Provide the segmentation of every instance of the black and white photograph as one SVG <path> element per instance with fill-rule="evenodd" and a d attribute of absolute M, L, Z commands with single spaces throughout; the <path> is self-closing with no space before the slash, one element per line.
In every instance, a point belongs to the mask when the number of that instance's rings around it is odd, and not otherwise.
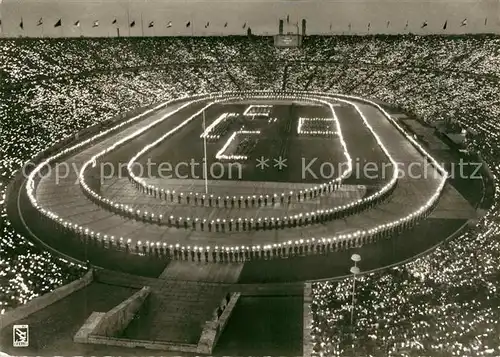
<path fill-rule="evenodd" d="M 500 357 L 500 0 L 0 0 L 0 357 L 29 356 L 133 356 L 442 357 Z"/>

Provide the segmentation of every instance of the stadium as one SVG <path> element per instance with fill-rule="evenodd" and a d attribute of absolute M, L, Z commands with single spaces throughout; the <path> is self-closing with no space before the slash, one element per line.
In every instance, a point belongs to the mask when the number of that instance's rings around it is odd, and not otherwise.
<path fill-rule="evenodd" d="M 500 31 L 497 1 L 319 2 L 258 1 L 210 2 L 85 2 L 3 0 L 0 4 L 1 123 L 0 138 L 1 239 L 0 352 L 6 355 L 102 355 L 403 356 L 500 355 L 500 319 L 498 207 L 498 86 Z"/>

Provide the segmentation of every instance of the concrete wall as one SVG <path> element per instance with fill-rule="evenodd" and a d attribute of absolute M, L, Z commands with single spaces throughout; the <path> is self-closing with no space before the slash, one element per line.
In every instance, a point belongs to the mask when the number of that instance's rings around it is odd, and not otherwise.
<path fill-rule="evenodd" d="M 135 348 L 139 347 L 147 349 L 162 350 L 176 352 L 196 353 L 211 354 L 213 349 L 229 320 L 231 313 L 237 302 L 241 294 L 239 293 L 233 293 L 222 314 L 218 319 L 207 321 L 205 324 L 198 344 L 192 344 L 164 341 L 143 340 L 114 337 L 125 329 L 144 302 L 150 292 L 150 287 L 143 287 L 140 291 L 136 293 L 131 297 L 106 313 L 100 312 L 93 312 L 73 337 L 73 341 L 77 343 L 97 344 Z"/>
<path fill-rule="evenodd" d="M 21 306 L 6 313 L 0 317 L 0 329 L 10 325 L 36 312 L 41 310 L 50 305 L 83 288 L 89 285 L 93 280 L 93 271 L 91 270 L 83 277 L 75 281 L 60 287 L 51 292 L 36 298 Z"/>
<path fill-rule="evenodd" d="M 103 345 L 124 347 L 131 348 L 141 348 L 179 352 L 195 353 L 197 350 L 197 345 L 193 344 L 173 343 L 165 341 L 158 341 L 142 340 L 105 336 L 95 334 L 95 331 L 102 322 L 106 315 L 106 313 L 100 312 L 93 312 L 78 331 L 73 338 L 73 341 L 77 343 L 92 344 L 99 344 Z"/>
<path fill-rule="evenodd" d="M 301 31 L 302 20 L 306 20 L 307 34 L 373 34 L 377 33 L 392 34 L 411 33 L 422 34 L 500 33 L 499 14 L 499 0 L 307 0 L 303 1 L 275 0 L 212 0 L 185 1 L 181 0 L 160 1 L 118 0 L 90 1 L 67 0 L 4 0 L 0 7 L 4 37 L 68 37 L 151 36 L 175 36 L 246 35 L 248 27 L 256 35 L 273 35 L 278 33 L 279 19 L 284 20 L 284 33 Z M 62 27 L 53 26 L 61 18 Z M 463 19 L 467 19 L 467 26 L 462 26 Z M 24 30 L 19 26 L 22 18 Z M 38 25 L 41 17 L 44 24 Z M 447 29 L 442 28 L 447 20 Z M 100 26 L 94 27 L 95 20 Z M 136 26 L 129 26 L 134 21 Z M 74 25 L 79 20 L 79 26 Z M 427 26 L 422 26 L 425 21 Z"/>
<path fill-rule="evenodd" d="M 150 293 L 150 287 L 143 287 L 142 289 L 106 313 L 100 320 L 92 332 L 92 334 L 111 337 L 119 334 L 127 327 L 146 300 Z"/>
<path fill-rule="evenodd" d="M 159 341 L 143 340 L 129 339 L 123 338 L 109 337 L 94 335 L 89 335 L 85 343 L 94 344 L 100 344 L 110 346 L 115 346 L 131 348 L 141 348 L 155 350 L 160 350 L 174 352 L 180 352 L 189 353 L 193 354 L 197 352 L 197 345 L 193 344 L 186 344 L 175 342 Z"/>
<path fill-rule="evenodd" d="M 241 295 L 239 292 L 231 293 L 230 301 L 225 304 L 225 299 L 221 305 L 224 305 L 224 310 L 219 318 L 214 320 L 208 321 L 205 323 L 197 348 L 197 353 L 208 354 L 212 354 L 214 348 L 218 340 L 222 334 L 237 303 Z"/>

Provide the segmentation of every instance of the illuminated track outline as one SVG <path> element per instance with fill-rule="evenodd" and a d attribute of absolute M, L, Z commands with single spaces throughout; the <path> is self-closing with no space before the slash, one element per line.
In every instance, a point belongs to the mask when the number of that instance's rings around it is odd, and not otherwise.
<path fill-rule="evenodd" d="M 230 218 L 228 223 L 226 219 L 213 219 L 208 223 L 213 225 L 232 223 L 245 226 L 249 225 L 250 230 L 252 226 L 258 230 L 263 220 L 265 225 L 270 224 L 270 227 L 277 228 L 281 225 L 283 228 L 283 222 L 294 220 L 304 221 L 307 226 L 311 218 L 311 224 L 316 223 L 313 219 L 327 215 L 333 215 L 374 201 L 396 186 L 398 175 L 398 166 L 377 135 L 355 103 L 340 99 L 339 100 L 355 107 L 364 123 L 376 139 L 377 143 L 391 162 L 394 169 L 392 178 L 389 182 L 377 191 L 367 197 L 360 198 L 350 203 L 329 208 L 306 212 L 297 213 L 290 216 L 278 217 L 260 217 L 256 219 L 258 225 L 254 225 L 254 218 L 247 219 L 240 217 Z M 79 180 L 83 189 L 95 199 L 105 204 L 110 208 L 116 210 L 120 215 L 140 221 L 146 220 L 171 227 L 175 224 L 178 228 L 189 226 L 195 228 L 197 223 L 202 224 L 207 223 L 207 219 L 203 217 L 186 217 L 169 215 L 166 223 L 162 214 L 156 215 L 145 210 L 136 210 L 128 205 L 113 201 L 103 197 L 86 185 L 84 172 L 88 161 L 81 170 Z M 210 102 L 209 104 L 153 142 L 147 145 L 131 158 L 127 166 L 129 177 L 137 183 L 150 189 L 158 189 L 151 185 L 147 185 L 143 179 L 134 175 L 131 168 L 138 158 L 146 153 L 154 147 L 160 144 L 195 118 L 216 102 Z M 332 103 L 327 101 L 309 98 L 309 100 L 329 106 L 338 130 L 341 134 L 341 128 Z M 352 163 L 343 137 L 339 135 L 348 162 Z M 225 98 L 227 102 L 235 99 Z M 253 99 L 264 99 L 258 96 Z M 235 132 L 230 139 L 234 137 L 237 132 Z M 352 165 L 348 168 L 352 171 Z M 183 193 L 177 193 L 182 197 Z M 229 145 L 229 139 L 226 144 Z"/>
<path fill-rule="evenodd" d="M 293 197 L 295 201 L 299 202 L 307 200 L 311 197 L 311 193 L 315 193 L 312 198 L 329 194 L 328 188 L 336 185 L 340 186 L 343 179 L 352 173 L 352 160 L 347 149 L 347 146 L 343 137 L 339 122 L 334 109 L 335 105 L 327 101 L 308 98 L 311 103 L 320 103 L 329 107 L 333 116 L 332 120 L 334 121 L 345 159 L 344 163 L 347 163 L 348 167 L 340 176 L 334 179 L 303 190 L 289 190 L 282 192 L 276 192 L 259 196 L 262 199 L 271 197 L 277 200 L 281 200 L 282 204 L 286 204 L 284 197 L 289 196 Z M 163 139 L 159 139 L 152 144 L 148 144 L 133 157 L 129 161 L 127 165 L 128 174 L 130 178 L 145 189 L 159 193 L 169 195 L 170 193 L 184 196 L 188 196 L 189 192 L 180 192 L 165 190 L 148 183 L 143 179 L 135 175 L 131 168 L 138 158 L 170 136 L 170 132 L 165 135 Z M 248 158 L 243 155 L 227 156 L 223 156 L 223 150 L 221 150 L 216 154 L 221 156 L 216 159 L 229 160 L 245 160 Z M 255 195 L 245 196 L 238 195 L 233 197 L 235 200 L 239 198 L 242 200 L 246 199 L 250 200 L 259 198 Z M 235 139 L 237 133 L 235 131 L 224 145 L 223 149 L 227 149 L 231 141 Z M 276 98 L 266 97 L 260 97 L 256 95 L 251 99 L 268 100 L 273 100 Z M 297 99 L 295 96 L 288 95 L 285 99 L 292 100 Z M 214 197 L 209 196 L 223 201 L 223 196 Z M 202 194 L 201 197 L 205 198 L 206 195 Z M 263 106 L 268 108 L 268 105 Z M 226 196 L 227 199 L 231 198 Z M 234 99 L 228 99 L 229 101 Z"/>
<path fill-rule="evenodd" d="M 358 97 L 316 92 L 294 92 L 296 96 L 314 95 L 325 98 L 344 98 L 343 102 L 348 102 L 349 99 L 370 104 L 380 110 L 384 115 L 421 153 L 421 154 L 429 159 L 434 167 L 441 173 L 441 180 L 434 194 L 428 199 L 426 203 L 411 213 L 402 218 L 386 223 L 380 224 L 368 230 L 358 230 L 353 233 L 335 235 L 331 237 L 318 238 L 318 242 L 328 243 L 349 242 L 352 240 L 356 241 L 366 236 L 385 232 L 402 227 L 405 224 L 417 218 L 422 214 L 429 213 L 433 205 L 437 202 L 449 175 L 447 171 L 411 136 L 379 105 L 371 101 Z M 51 211 L 43 209 L 38 203 L 35 196 L 36 189 L 35 184 L 35 176 L 47 165 L 64 155 L 100 138 L 105 135 L 156 110 L 165 106 L 174 100 L 163 104 L 156 107 L 100 133 L 57 154 L 46 159 L 33 170 L 28 177 L 25 188 L 29 199 L 32 205 L 44 215 L 65 227 L 73 229 L 76 232 L 88 234 L 88 230 L 83 227 L 64 220 Z M 260 91 L 259 93 L 271 94 L 280 97 L 281 92 L 274 92 Z M 255 91 L 250 92 L 240 92 L 238 97 L 242 98 L 245 94 L 251 95 L 255 95 Z M 212 98 L 212 94 L 199 97 L 198 101 L 205 100 L 207 97 Z M 277 244 L 271 243 L 262 247 L 269 249 Z M 241 246 L 234 247 L 221 247 L 227 250 L 235 248 L 237 251 Z M 260 249 L 260 245 L 256 246 L 252 246 L 251 249 Z M 96 156 L 86 163 L 91 163 Z M 108 152 L 109 148 L 104 150 L 104 153 Z M 132 242 L 128 238 L 127 243 Z M 200 251 L 205 250 L 201 246 Z M 288 245 L 293 243 L 289 240 Z M 158 247 L 161 243 L 156 242 Z M 189 102 L 188 105 L 192 104 L 194 102 Z M 83 174 L 83 169 L 79 172 Z M 227 94 L 234 93 L 229 91 Z M 151 246 L 155 245 L 152 241 Z"/>
<path fill-rule="evenodd" d="M 308 212 L 303 212 L 289 216 L 279 217 L 267 217 L 257 218 L 257 222 L 270 222 L 274 225 L 281 220 L 285 221 L 292 219 L 312 218 L 324 214 L 333 214 L 350 209 L 363 203 L 370 199 L 375 199 L 380 196 L 376 193 L 366 198 L 359 199 L 348 204 L 332 207 L 329 209 L 320 209 Z M 150 190 L 155 190 L 164 194 L 166 192 L 153 185 L 149 185 L 141 178 L 136 176 L 132 171 L 132 167 L 139 157 L 164 141 L 176 131 L 182 127 L 181 124 L 153 142 L 147 145 L 132 157 L 127 164 L 128 176 L 139 185 Z M 336 182 L 340 182 L 352 172 L 352 160 L 348 152 L 346 143 L 342 135 L 339 134 L 339 139 L 341 143 L 348 166 L 347 170 L 339 177 L 315 187 L 315 190 L 318 186 L 322 189 Z M 108 204 L 112 206 L 116 209 L 120 209 L 129 216 L 133 215 L 137 217 L 142 217 L 150 215 L 147 211 L 135 210 L 130 206 L 117 203 L 101 197 L 100 200 L 108 200 Z M 332 103 L 325 101 L 311 98 L 307 98 L 307 100 L 325 105 L 330 108 L 338 132 L 341 133 L 341 128 Z M 230 143 L 236 136 L 239 132 L 234 132 L 220 151 L 218 159 L 226 159 L 222 156 L 222 152 L 226 150 Z M 204 217 L 187 217 L 186 220 L 190 225 L 194 222 L 208 222 Z M 232 222 L 247 223 L 245 218 L 237 217 L 229 220 Z M 168 218 L 170 222 L 178 220 L 183 221 L 185 217 L 176 217 L 171 214 Z M 272 100 L 275 98 L 269 97 L 260 97 L 257 95 L 251 98 L 261 100 L 263 99 Z M 216 219 L 209 222 L 213 224 L 221 222 L 226 223 L 225 219 Z M 247 157 L 243 156 L 228 157 L 229 160 L 234 158 L 245 160 Z M 286 99 L 292 100 L 297 99 L 296 96 L 287 95 Z M 247 196 L 247 200 L 257 199 L 257 196 Z M 91 195 L 97 198 L 98 193 L 92 192 Z M 183 196 L 186 192 L 177 192 L 178 195 Z M 164 216 L 155 216 L 161 221 Z M 254 220 L 252 217 L 249 221 L 253 224 Z M 295 191 L 290 191 L 289 194 L 293 195 Z M 221 200 L 224 198 L 219 196 L 218 199 Z M 154 219 L 154 217 L 146 217 L 149 219 Z M 171 194 L 167 189 L 166 194 Z M 274 197 L 279 197 L 275 192 Z M 384 193 L 384 187 L 380 190 Z M 395 162 L 391 161 L 396 168 Z M 85 180 L 81 177 L 80 182 Z M 281 193 L 282 197 L 286 193 Z M 186 119 L 191 121 L 191 118 Z M 203 199 L 206 196 L 202 195 Z M 227 100 L 234 100 L 232 98 Z"/>

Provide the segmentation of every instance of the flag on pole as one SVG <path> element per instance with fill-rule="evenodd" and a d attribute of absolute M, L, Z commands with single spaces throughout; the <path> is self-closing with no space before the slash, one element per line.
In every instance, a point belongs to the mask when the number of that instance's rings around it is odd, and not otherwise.
<path fill-rule="evenodd" d="M 37 24 L 37 26 L 41 26 L 43 23 L 43 18 L 40 18 Z"/>
<path fill-rule="evenodd" d="M 58 27 L 62 26 L 62 20 L 60 19 L 55 23 L 54 27 Z"/>

